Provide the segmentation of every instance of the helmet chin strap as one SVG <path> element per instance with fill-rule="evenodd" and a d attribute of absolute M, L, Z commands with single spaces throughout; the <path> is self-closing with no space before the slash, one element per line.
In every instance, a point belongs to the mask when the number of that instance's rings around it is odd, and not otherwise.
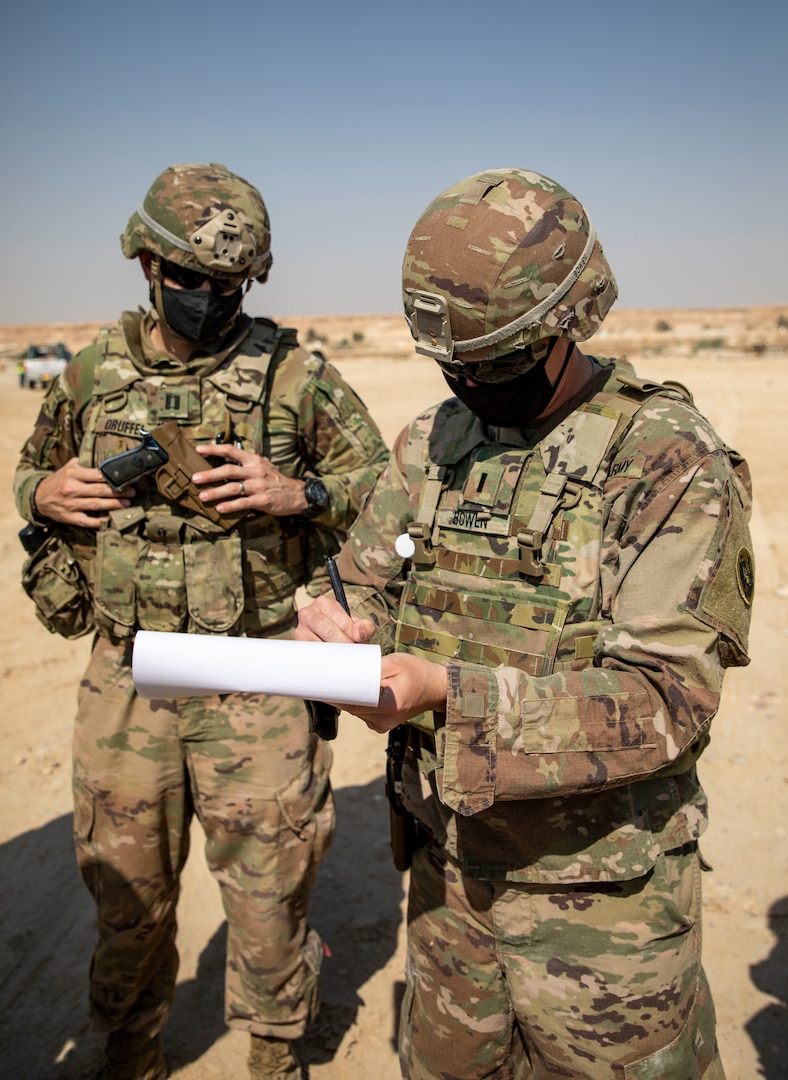
<path fill-rule="evenodd" d="M 555 392 L 564 376 L 568 366 L 571 357 L 576 347 L 575 341 L 570 341 L 560 370 L 554 382 L 551 383 L 554 391 Z M 545 358 L 545 365 L 549 358 L 552 347 Z M 561 339 L 555 338 L 552 339 L 554 343 Z"/>
<path fill-rule="evenodd" d="M 174 333 L 168 324 L 164 312 L 161 282 L 161 261 L 159 255 L 153 255 L 151 259 L 149 289 L 149 299 L 162 323 L 170 332 Z"/>
<path fill-rule="evenodd" d="M 155 310 L 160 325 L 168 334 L 189 347 L 193 347 L 194 343 L 177 332 L 170 324 L 166 317 L 163 300 L 162 285 L 161 260 L 158 255 L 153 255 L 151 262 L 151 273 L 149 293 L 149 299 Z"/>

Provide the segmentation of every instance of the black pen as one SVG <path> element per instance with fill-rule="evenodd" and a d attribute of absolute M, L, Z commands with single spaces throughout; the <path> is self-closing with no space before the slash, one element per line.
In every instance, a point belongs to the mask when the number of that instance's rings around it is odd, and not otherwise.
<path fill-rule="evenodd" d="M 351 614 L 350 610 L 341 579 L 334 559 L 330 555 L 326 559 L 326 566 L 334 593 L 335 597 L 347 614 Z"/>

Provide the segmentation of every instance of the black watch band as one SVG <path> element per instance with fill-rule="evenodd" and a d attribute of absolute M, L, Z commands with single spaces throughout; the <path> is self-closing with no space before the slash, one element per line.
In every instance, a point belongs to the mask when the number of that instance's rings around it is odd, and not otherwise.
<path fill-rule="evenodd" d="M 308 505 L 306 509 L 301 515 L 305 519 L 309 520 L 323 513 L 329 506 L 329 495 L 323 483 L 320 479 L 312 477 L 306 477 L 304 485 L 304 494 Z"/>

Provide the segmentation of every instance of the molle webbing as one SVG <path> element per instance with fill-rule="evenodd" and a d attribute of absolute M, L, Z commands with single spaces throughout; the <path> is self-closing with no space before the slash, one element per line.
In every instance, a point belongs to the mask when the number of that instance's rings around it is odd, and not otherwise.
<path fill-rule="evenodd" d="M 560 506 L 567 483 L 567 476 L 556 473 L 547 474 L 539 498 L 526 528 L 518 531 L 517 540 L 520 550 L 520 570 L 525 576 L 542 577 L 546 568 L 541 561 L 543 546 L 553 523 L 554 517 Z"/>

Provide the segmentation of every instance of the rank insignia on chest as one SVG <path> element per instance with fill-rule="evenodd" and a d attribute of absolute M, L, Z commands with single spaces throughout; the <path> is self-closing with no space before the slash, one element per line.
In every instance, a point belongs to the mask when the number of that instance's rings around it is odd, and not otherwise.
<path fill-rule="evenodd" d="M 183 386 L 172 387 L 164 385 L 159 388 L 155 404 L 156 418 L 159 423 L 169 420 L 175 420 L 192 424 L 198 422 L 200 418 L 200 401 L 198 392 L 193 387 Z"/>

